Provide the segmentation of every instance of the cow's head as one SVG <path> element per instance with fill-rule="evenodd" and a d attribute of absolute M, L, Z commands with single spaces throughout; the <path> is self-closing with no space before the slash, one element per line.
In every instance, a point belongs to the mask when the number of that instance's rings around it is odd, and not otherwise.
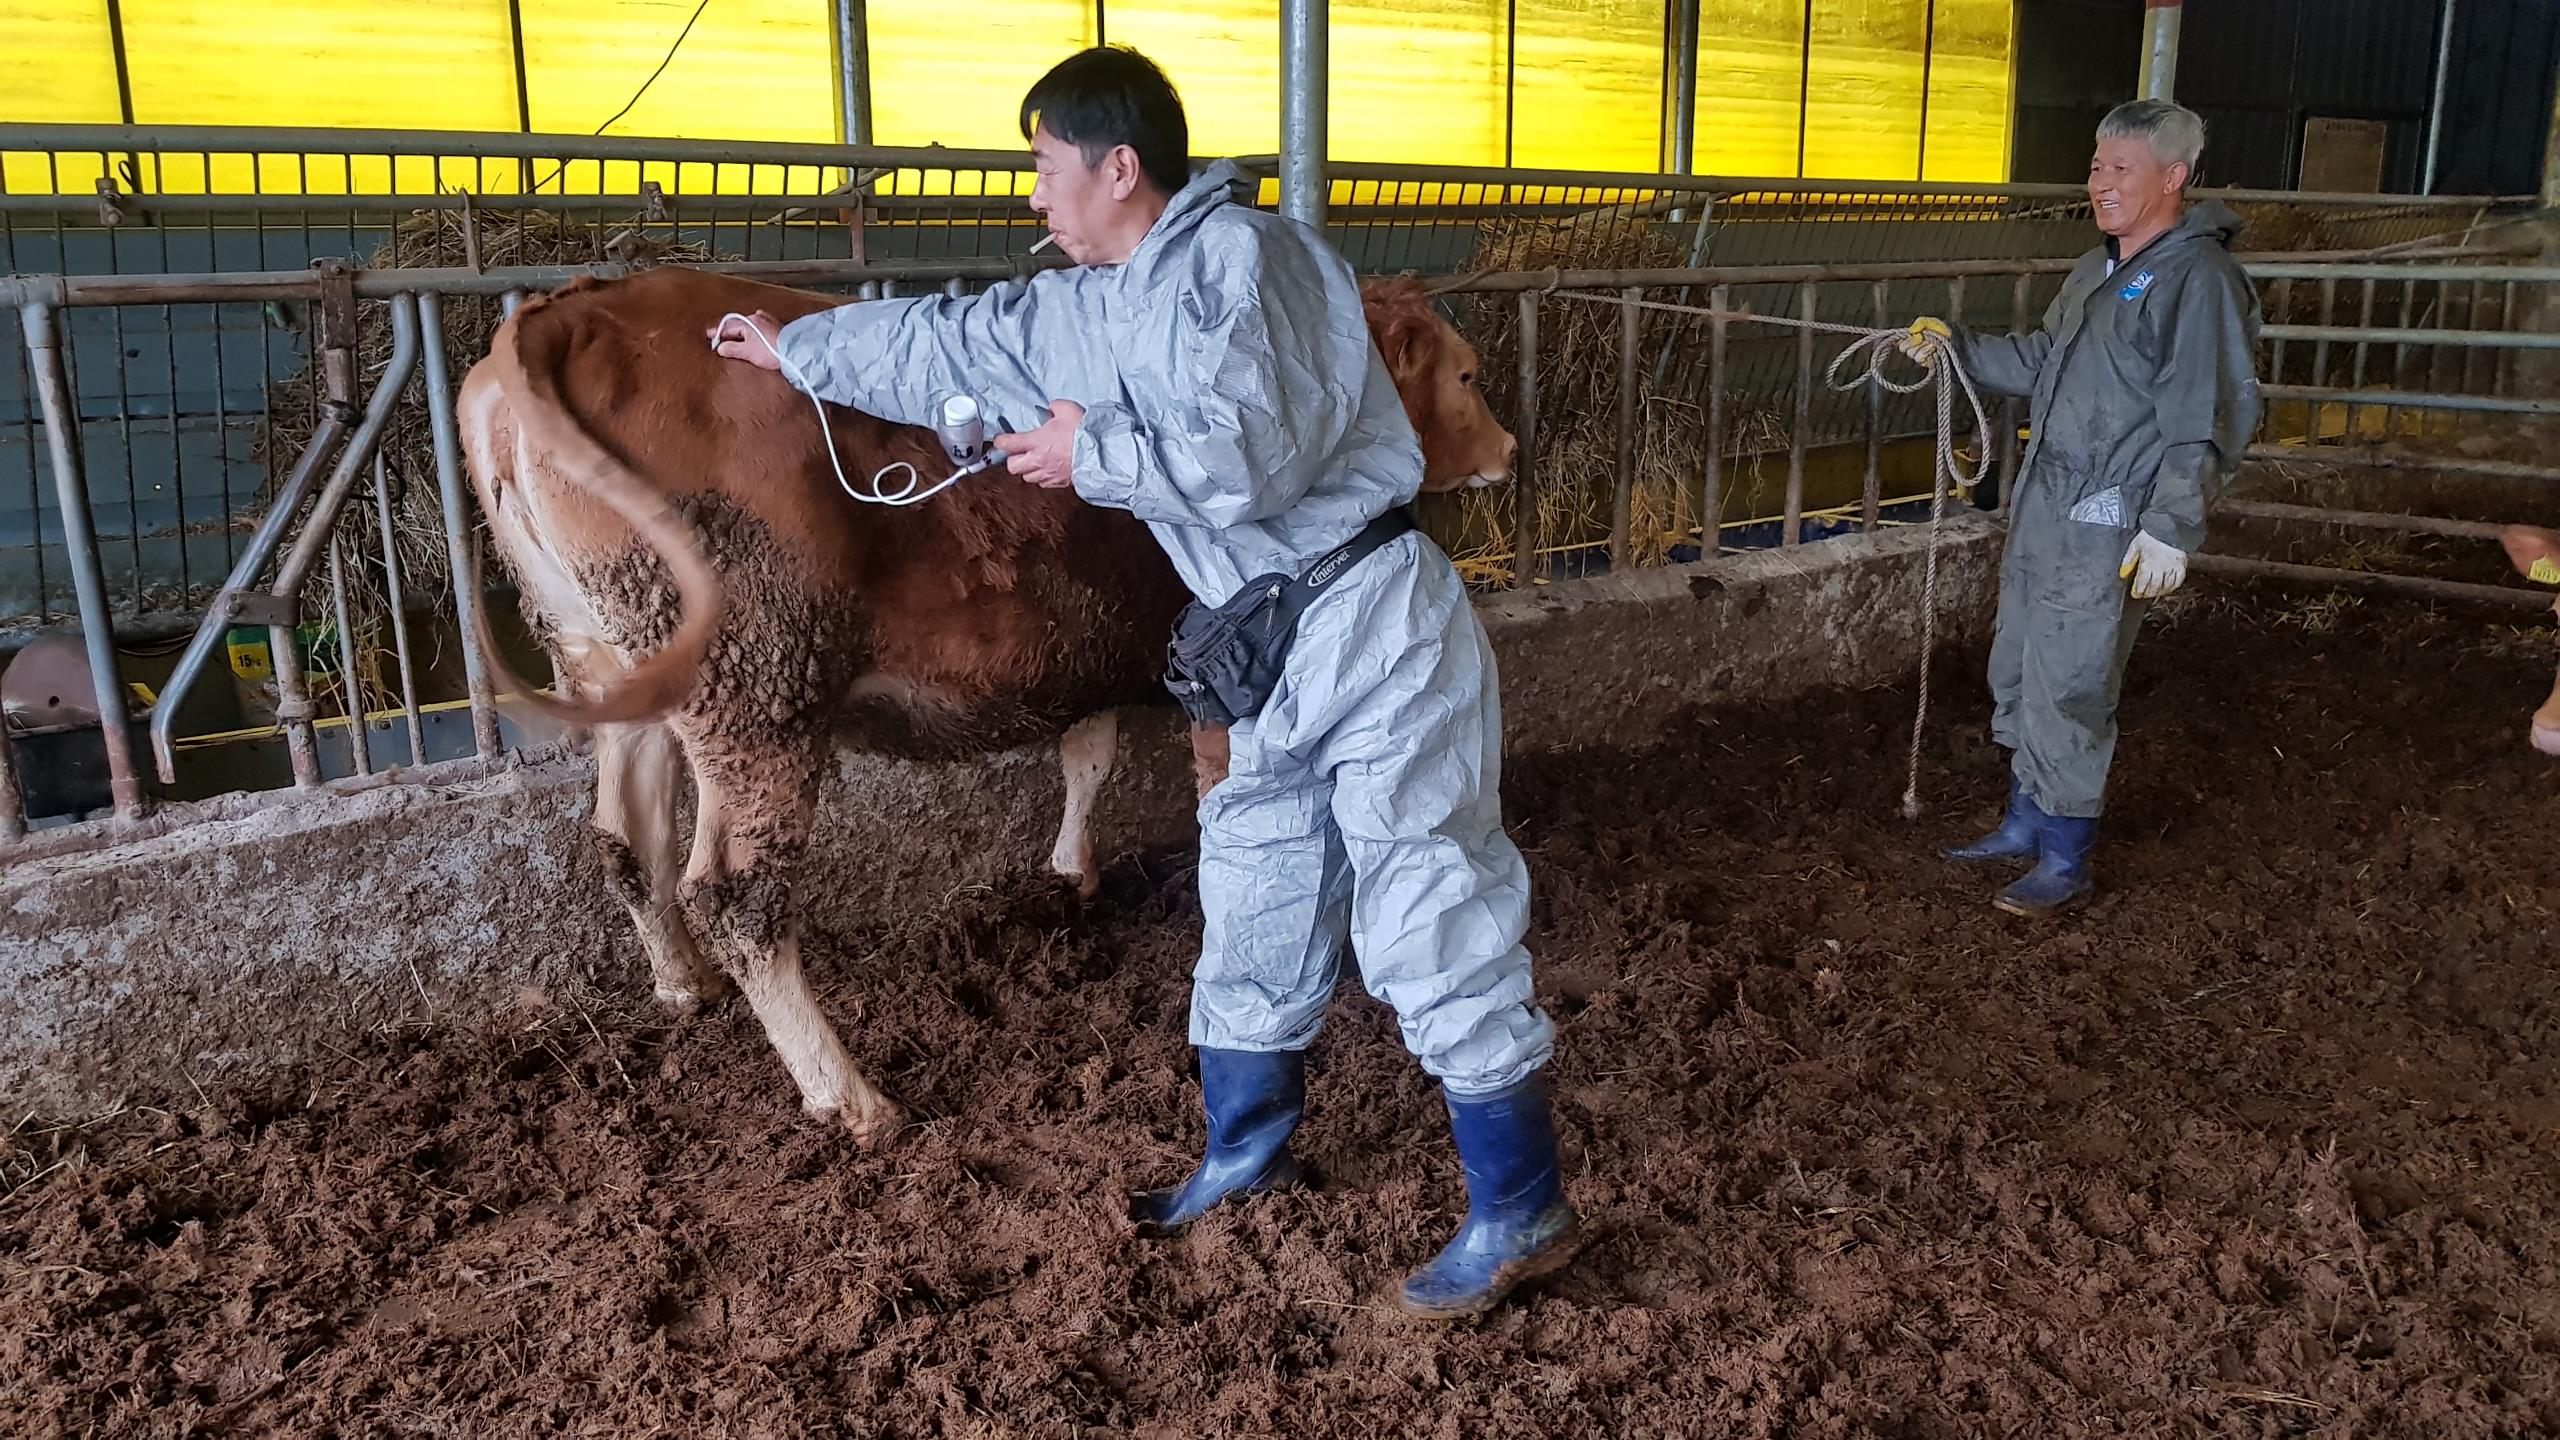
<path fill-rule="evenodd" d="M 1499 483 L 1510 479 L 1517 440 L 1496 421 L 1476 383 L 1478 358 L 1474 349 L 1436 309 L 1420 283 L 1407 277 L 1372 283 L 1363 289 L 1369 326 L 1417 434 L 1426 466 L 1422 492 L 1435 493 Z"/>
<path fill-rule="evenodd" d="M 2502 543 L 2517 571 L 2541 583 L 2560 584 L 2560 535 L 2550 530 L 2525 526 L 2509 526 L 2502 534 Z M 2532 724 L 2532 741 L 2537 749 L 2547 754 L 2560 755 L 2560 679 L 2556 679 L 2553 693 L 2536 714 Z"/>

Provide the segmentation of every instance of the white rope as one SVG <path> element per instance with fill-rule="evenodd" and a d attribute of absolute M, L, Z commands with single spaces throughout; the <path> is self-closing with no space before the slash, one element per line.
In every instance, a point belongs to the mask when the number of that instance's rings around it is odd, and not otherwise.
<path fill-rule="evenodd" d="M 787 381 L 812 401 L 834 472 L 843 491 L 858 502 L 895 506 L 904 506 L 922 503 L 969 475 L 989 467 L 1002 457 L 998 452 L 990 451 L 987 458 L 972 466 L 964 467 L 930 488 L 919 492 L 920 476 L 912 462 L 894 461 L 874 473 L 869 494 L 853 488 L 842 466 L 822 404 L 798 367 L 780 352 L 777 345 L 749 318 L 732 312 L 723 317 L 723 329 L 727 321 L 736 320 L 772 354 Z M 906 482 L 895 492 L 883 492 L 886 475 L 903 468 L 907 474 Z"/>
<path fill-rule="evenodd" d="M 1913 336 L 1906 329 L 1884 329 L 1630 298 L 1622 295 L 1548 290 L 1562 298 L 1855 336 L 1833 359 L 1824 378 L 1832 390 L 1846 392 L 1871 383 L 1898 394 L 1910 394 L 1934 382 L 1937 426 L 1929 537 L 1924 568 L 1923 629 L 1918 698 L 1908 754 L 1908 773 L 1901 813 L 1913 821 L 1921 815 L 1919 780 L 1923 742 L 1929 710 L 1931 664 L 1935 648 L 1940 547 L 1945 500 L 1951 488 L 1972 488 L 1987 474 L 1991 461 L 1991 424 L 1981 399 L 1949 340 L 1924 332 L 1917 339 L 1920 374 L 1906 384 L 1884 374 L 1885 358 Z M 1962 468 L 1953 443 L 1953 400 L 1959 387 L 1973 410 L 1977 435 L 1983 438 L 1982 453 L 1969 474 Z M 1844 383 L 1840 372 L 1852 356 L 1865 353 L 1864 366 Z"/>

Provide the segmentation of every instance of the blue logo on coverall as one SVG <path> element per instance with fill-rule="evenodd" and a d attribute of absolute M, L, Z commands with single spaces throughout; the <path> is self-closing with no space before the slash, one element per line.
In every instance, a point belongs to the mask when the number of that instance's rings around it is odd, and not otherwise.
<path fill-rule="evenodd" d="M 2137 300 L 2151 286 L 2155 277 L 2153 272 L 2145 270 L 2132 279 L 2119 293 L 2120 299 L 2127 301 Z"/>

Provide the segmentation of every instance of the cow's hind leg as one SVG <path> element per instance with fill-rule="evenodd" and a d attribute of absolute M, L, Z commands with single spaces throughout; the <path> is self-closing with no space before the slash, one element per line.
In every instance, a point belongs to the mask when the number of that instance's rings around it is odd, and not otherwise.
<path fill-rule="evenodd" d="M 727 980 L 703 959 L 679 902 L 682 857 L 677 829 L 677 804 L 684 763 L 677 737 L 665 724 L 603 726 L 594 736 L 598 783 L 592 826 L 609 882 L 631 913 L 650 966 L 656 1001 L 671 1014 L 688 1016 L 726 992 Z"/>
<path fill-rule="evenodd" d="M 1101 885 L 1091 837 L 1091 818 L 1100 793 L 1116 765 L 1120 719 L 1116 710 L 1105 710 L 1078 721 L 1058 741 L 1064 779 L 1064 801 L 1061 827 L 1049 862 L 1051 871 L 1074 885 L 1079 895 L 1090 901 Z"/>
<path fill-rule="evenodd" d="M 797 874 L 806 854 L 822 751 L 798 740 L 746 747 L 687 736 L 699 806 L 693 853 L 686 872 L 685 899 L 716 959 L 739 986 L 801 1093 L 807 1113 L 841 1122 L 866 1149 L 893 1133 L 900 1121 L 898 1109 L 859 1072 L 821 1011 L 802 971 L 795 900 Z"/>

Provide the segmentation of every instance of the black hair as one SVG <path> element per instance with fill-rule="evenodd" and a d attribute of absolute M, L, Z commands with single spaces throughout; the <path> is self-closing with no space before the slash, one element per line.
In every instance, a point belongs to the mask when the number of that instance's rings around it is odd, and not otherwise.
<path fill-rule="evenodd" d="M 1190 161 L 1187 122 L 1180 98 L 1162 70 L 1138 51 L 1122 46 L 1088 48 L 1057 64 L 1032 87 L 1021 104 L 1020 127 L 1026 142 L 1040 129 L 1079 149 L 1089 167 L 1098 165 L 1114 147 L 1131 146 L 1148 181 L 1169 197 L 1183 189 L 1189 178 Z"/>

